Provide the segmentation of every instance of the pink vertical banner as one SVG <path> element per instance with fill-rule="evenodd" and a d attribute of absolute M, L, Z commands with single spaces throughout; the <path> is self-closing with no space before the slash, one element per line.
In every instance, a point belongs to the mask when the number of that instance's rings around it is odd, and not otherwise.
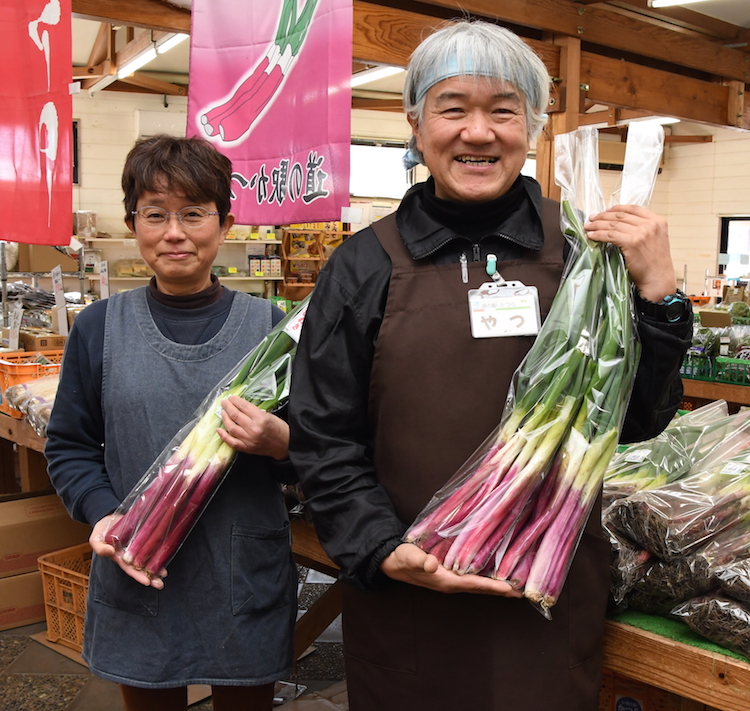
<path fill-rule="evenodd" d="M 281 224 L 341 220 L 341 208 L 349 205 L 349 159 L 351 108 L 352 0 L 268 0 L 260 3 L 243 0 L 193 0 L 187 135 L 209 140 L 233 162 L 233 211 L 239 224 Z"/>
<path fill-rule="evenodd" d="M 0 239 L 33 244 L 68 245 L 72 234 L 72 101 L 70 93 L 72 57 L 71 30 L 71 0 L 0 0 L 0 65 L 5 67 L 6 73 L 0 86 L 0 214 L 4 215 Z"/>

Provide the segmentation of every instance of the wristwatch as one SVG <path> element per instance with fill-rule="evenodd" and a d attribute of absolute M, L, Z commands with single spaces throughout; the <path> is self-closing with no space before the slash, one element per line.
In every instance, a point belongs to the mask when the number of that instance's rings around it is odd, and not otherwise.
<path fill-rule="evenodd" d="M 690 302 L 688 298 L 683 292 L 678 289 L 675 293 L 666 296 L 658 302 L 653 302 L 643 298 L 638 294 L 638 304 L 640 312 L 645 316 L 658 321 L 673 323 L 682 320 L 689 311 L 689 307 Z"/>

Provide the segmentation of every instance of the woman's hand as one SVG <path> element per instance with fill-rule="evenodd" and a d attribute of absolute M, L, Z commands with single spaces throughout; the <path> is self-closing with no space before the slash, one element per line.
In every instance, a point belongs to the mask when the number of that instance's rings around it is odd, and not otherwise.
<path fill-rule="evenodd" d="M 656 303 L 666 296 L 675 292 L 677 287 L 670 250 L 667 223 L 665 219 L 642 207 L 631 205 L 617 205 L 597 215 L 592 216 L 584 226 L 588 237 L 595 241 L 610 242 L 620 248 L 625 259 L 630 275 L 642 298 Z"/>
<path fill-rule="evenodd" d="M 222 401 L 223 410 L 222 419 L 224 427 L 217 430 L 222 440 L 238 451 L 247 453 L 272 457 L 277 460 L 282 461 L 288 457 L 289 435 L 289 428 L 286 422 L 237 396 L 233 395 Z"/>
<path fill-rule="evenodd" d="M 96 523 L 89 538 L 89 542 L 94 553 L 98 556 L 112 559 L 125 573 L 144 586 L 151 586 L 157 589 L 161 589 L 165 586 L 162 578 L 167 576 L 166 570 L 160 571 L 160 577 L 151 578 L 145 573 L 124 562 L 113 546 L 105 542 L 105 535 L 107 531 L 120 515 L 116 514 L 110 514 Z"/>
<path fill-rule="evenodd" d="M 522 593 L 512 588 L 509 584 L 486 577 L 470 574 L 460 575 L 448 570 L 441 565 L 436 557 L 421 550 L 418 546 L 408 543 L 402 543 L 381 563 L 381 570 L 393 579 L 444 593 L 477 593 L 519 598 L 523 597 Z"/>

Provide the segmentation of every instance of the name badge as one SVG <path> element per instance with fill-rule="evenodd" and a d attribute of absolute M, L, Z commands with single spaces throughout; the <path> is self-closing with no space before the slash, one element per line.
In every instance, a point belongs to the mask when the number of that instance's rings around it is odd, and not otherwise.
<path fill-rule="evenodd" d="M 534 335 L 538 334 L 541 322 L 537 287 L 527 286 L 517 280 L 499 283 L 484 283 L 477 289 L 472 289 L 468 291 L 471 331 L 473 338 L 485 338 Z"/>

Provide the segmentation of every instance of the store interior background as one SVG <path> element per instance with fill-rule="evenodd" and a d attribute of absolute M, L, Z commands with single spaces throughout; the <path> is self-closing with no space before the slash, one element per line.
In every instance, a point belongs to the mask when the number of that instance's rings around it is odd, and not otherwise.
<path fill-rule="evenodd" d="M 706 285 L 706 274 L 715 275 L 718 269 L 721 217 L 750 215 L 750 132 L 681 122 L 665 127 L 665 133 L 677 136 L 709 137 L 702 142 L 666 143 L 662 170 L 658 176 L 650 208 L 668 219 L 676 278 L 688 294 L 702 294 Z M 73 95 L 73 116 L 78 122 L 78 157 L 79 181 L 73 192 L 73 210 L 92 210 L 97 212 L 97 229 L 114 237 L 127 236 L 123 218 L 120 174 L 127 153 L 137 138 L 160 132 L 185 135 L 187 101 L 186 97 L 108 90 L 91 92 L 83 91 Z M 353 140 L 395 146 L 405 143 L 410 135 L 410 127 L 401 111 L 352 109 L 351 130 Z M 186 41 L 142 69 L 142 73 L 163 80 L 187 84 L 190 43 Z M 84 66 L 100 24 L 94 21 L 73 18 L 73 66 Z M 397 207 L 398 199 L 381 195 L 356 195 L 352 196 L 352 205 L 363 208 L 362 224 L 350 226 L 355 230 Z M 399 99 L 403 75 L 397 75 L 357 87 L 354 94 Z M 615 170 L 601 170 L 603 194 L 608 199 L 621 173 Z M 601 140 L 619 141 L 618 136 L 602 134 Z M 416 177 L 420 180 L 426 177 L 426 170 L 420 167 Z M 530 156 L 529 171 L 533 171 L 533 152 Z"/>

